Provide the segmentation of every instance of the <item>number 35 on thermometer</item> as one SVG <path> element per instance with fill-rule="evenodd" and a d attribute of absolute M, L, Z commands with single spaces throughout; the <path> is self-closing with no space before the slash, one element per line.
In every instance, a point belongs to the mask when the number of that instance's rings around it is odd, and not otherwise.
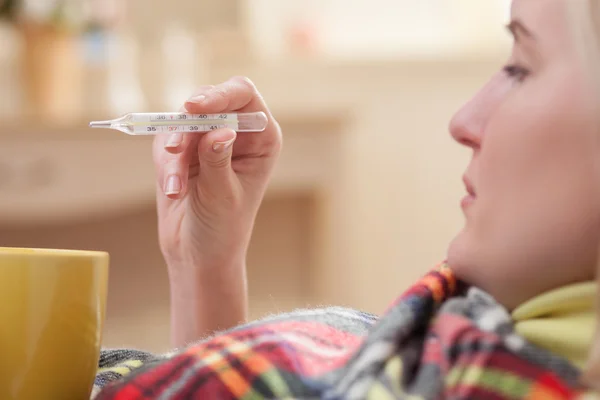
<path fill-rule="evenodd" d="M 189 113 L 130 113 L 113 120 L 89 122 L 91 128 L 104 128 L 117 130 L 130 135 L 147 135 L 164 134 L 180 132 L 207 132 L 218 129 L 227 128 L 240 132 L 261 132 L 267 127 L 268 119 L 264 112 L 254 112 L 250 113 L 193 114 Z"/>

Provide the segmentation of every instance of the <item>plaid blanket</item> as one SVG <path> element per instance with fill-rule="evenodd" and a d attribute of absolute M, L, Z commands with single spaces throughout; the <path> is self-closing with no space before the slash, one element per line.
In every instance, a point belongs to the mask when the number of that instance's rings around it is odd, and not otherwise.
<path fill-rule="evenodd" d="M 567 361 L 527 342 L 514 332 L 509 313 L 488 295 L 476 288 L 468 288 L 457 281 L 449 268 L 442 264 L 409 289 L 378 319 L 372 315 L 341 308 L 306 310 L 268 318 L 238 327 L 169 354 L 157 355 L 131 350 L 106 350 L 102 353 L 93 396 L 96 400 L 161 399 L 279 399 L 285 398 L 356 399 L 569 399 L 585 395 L 585 389 L 578 384 L 579 370 Z"/>

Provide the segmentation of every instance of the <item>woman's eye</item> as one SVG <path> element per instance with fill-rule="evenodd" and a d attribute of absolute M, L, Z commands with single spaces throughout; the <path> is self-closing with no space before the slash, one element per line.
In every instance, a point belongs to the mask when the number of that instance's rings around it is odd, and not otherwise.
<path fill-rule="evenodd" d="M 511 78 L 517 80 L 518 82 L 522 82 L 529 74 L 529 71 L 526 69 L 517 65 L 508 65 L 503 68 L 503 69 L 506 74 Z"/>

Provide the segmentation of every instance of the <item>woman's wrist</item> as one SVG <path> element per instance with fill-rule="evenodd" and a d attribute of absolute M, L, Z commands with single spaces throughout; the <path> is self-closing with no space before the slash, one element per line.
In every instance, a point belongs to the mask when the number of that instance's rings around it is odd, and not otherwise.
<path fill-rule="evenodd" d="M 169 265 L 169 274 L 171 297 L 171 327 L 172 343 L 176 348 L 205 337 L 217 331 L 228 329 L 246 321 L 248 304 L 246 269 L 245 258 L 238 257 L 226 261 L 214 261 L 200 265 Z"/>
<path fill-rule="evenodd" d="M 193 273 L 199 274 L 216 273 L 235 273 L 241 268 L 245 269 L 246 257 L 246 251 L 240 250 L 241 251 L 220 252 L 206 257 L 203 251 L 201 257 L 192 256 L 180 257 L 165 257 L 166 264 L 170 279 L 181 279 L 189 277 Z"/>

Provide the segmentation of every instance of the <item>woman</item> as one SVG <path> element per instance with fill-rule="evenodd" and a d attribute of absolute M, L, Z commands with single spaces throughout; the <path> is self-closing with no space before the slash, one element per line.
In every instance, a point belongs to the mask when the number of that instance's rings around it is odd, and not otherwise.
<path fill-rule="evenodd" d="M 594 357 L 590 357 L 595 326 L 596 272 L 600 239 L 600 145 L 598 65 L 600 47 L 595 22 L 589 15 L 600 15 L 596 1 L 546 0 L 513 0 L 511 30 L 515 43 L 508 63 L 454 117 L 449 128 L 454 140 L 472 150 L 472 158 L 464 177 L 467 195 L 462 203 L 466 224 L 450 244 L 447 261 L 401 296 L 377 322 L 373 316 L 338 308 L 298 312 L 244 325 L 246 313 L 245 259 L 255 217 L 281 146 L 281 131 L 258 91 L 247 78 L 234 78 L 218 86 L 201 88 L 184 106 L 193 113 L 214 113 L 234 110 L 266 112 L 271 122 L 263 134 L 236 136 L 234 131 L 222 130 L 200 136 L 157 137 L 154 153 L 158 174 L 158 207 L 160 244 L 168 265 L 172 295 L 173 346 L 186 348 L 164 356 L 121 350 L 103 352 L 96 390 L 112 380 L 100 393 L 98 399 L 195 398 L 403 398 L 410 394 L 416 398 L 570 398 L 589 392 L 596 382 Z M 203 340 L 217 331 L 225 331 Z"/>

